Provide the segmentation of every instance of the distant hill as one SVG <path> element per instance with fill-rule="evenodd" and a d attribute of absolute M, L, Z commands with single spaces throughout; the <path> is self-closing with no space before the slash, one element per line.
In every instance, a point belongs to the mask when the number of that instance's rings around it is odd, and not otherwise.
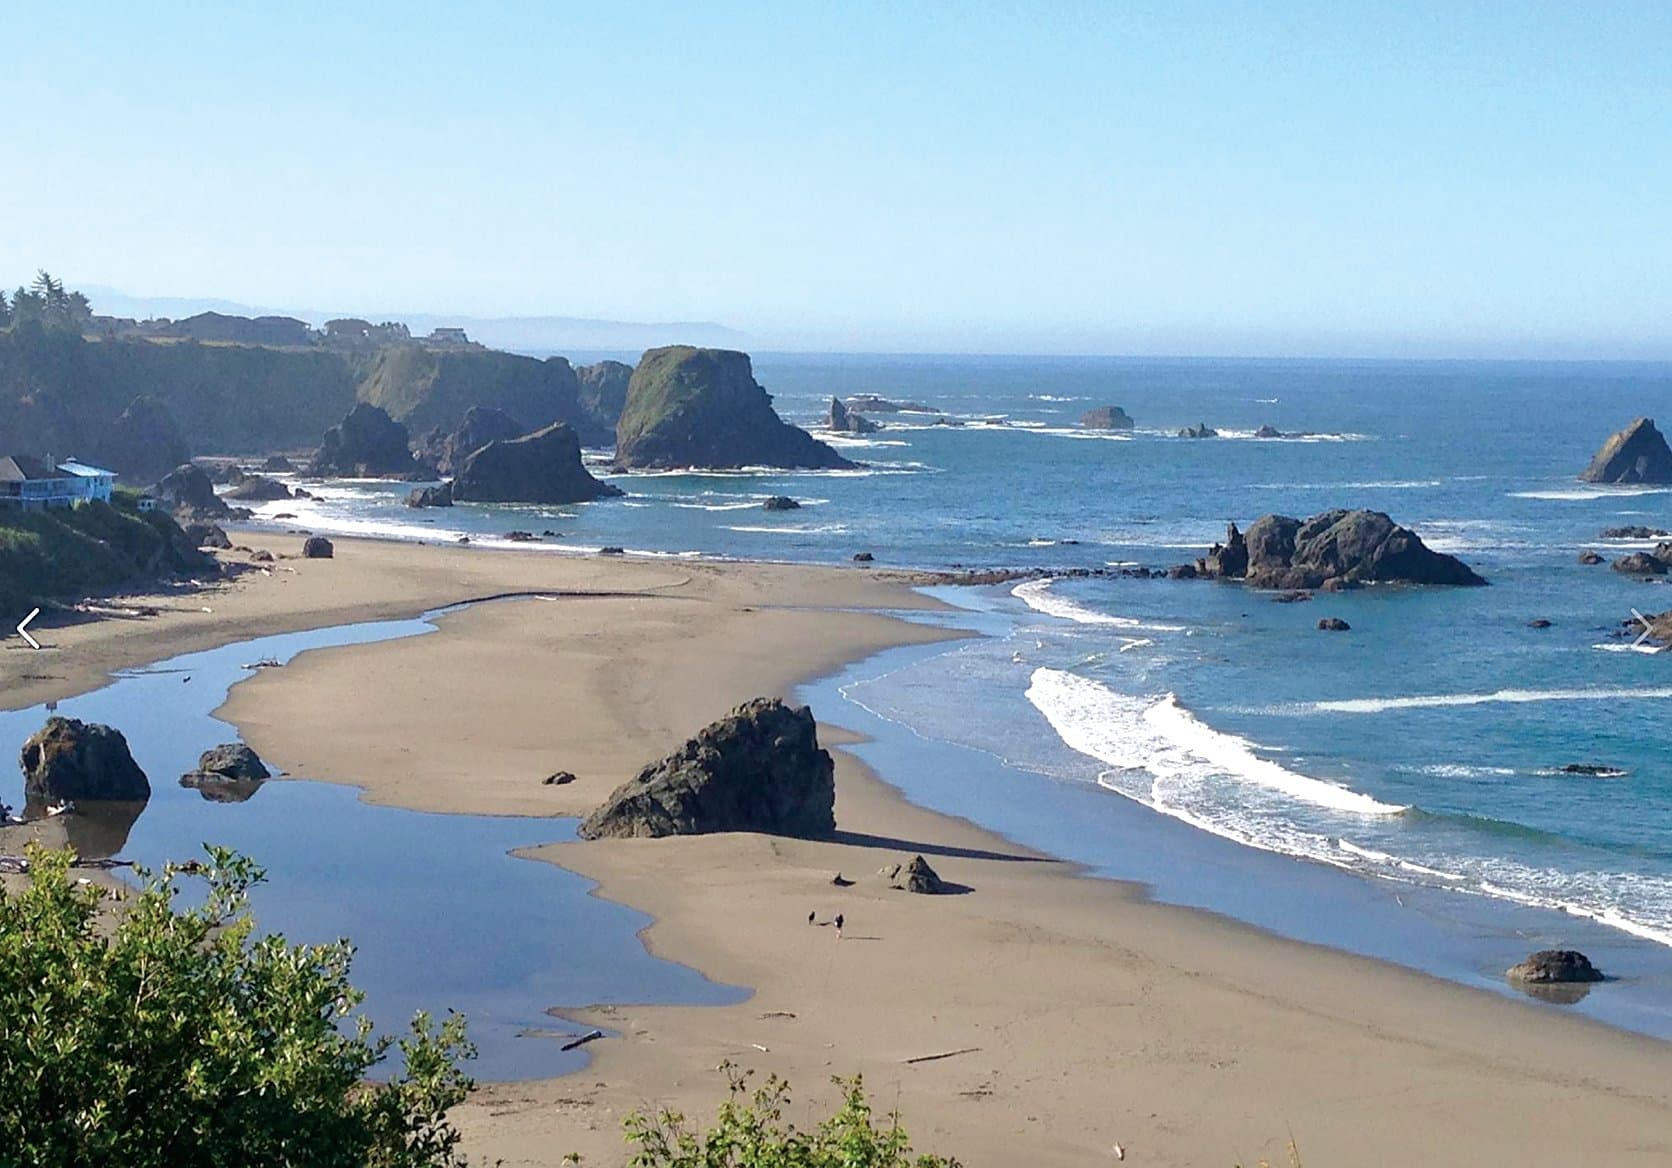
<path fill-rule="evenodd" d="M 558 316 L 475 317 L 462 314 L 328 311 L 248 305 L 216 298 L 136 297 L 108 287 L 87 286 L 82 289 L 99 315 L 140 319 L 161 317 L 176 320 L 208 312 L 247 317 L 293 317 L 317 326 L 335 318 L 356 317 L 375 322 L 398 320 L 405 322 L 416 337 L 440 327 L 463 327 L 472 339 L 490 347 L 514 350 L 562 350 L 637 351 L 672 344 L 733 348 L 744 347 L 745 334 L 716 322 L 629 322 Z"/>

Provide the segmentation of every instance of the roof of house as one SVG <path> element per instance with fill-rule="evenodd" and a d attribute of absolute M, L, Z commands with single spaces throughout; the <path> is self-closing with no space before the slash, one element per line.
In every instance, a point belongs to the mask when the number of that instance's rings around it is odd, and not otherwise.
<path fill-rule="evenodd" d="M 63 474 L 44 461 L 27 455 L 14 455 L 12 456 L 0 456 L 0 482 L 19 482 L 23 481 L 62 478 Z"/>
<path fill-rule="evenodd" d="M 59 464 L 58 471 L 80 477 L 115 477 L 116 472 L 73 460 L 69 460 Z"/>

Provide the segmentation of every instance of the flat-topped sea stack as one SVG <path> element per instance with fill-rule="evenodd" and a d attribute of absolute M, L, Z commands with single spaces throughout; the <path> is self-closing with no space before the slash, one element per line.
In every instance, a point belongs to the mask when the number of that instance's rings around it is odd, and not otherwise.
<path fill-rule="evenodd" d="M 491 442 L 467 455 L 452 482 L 451 499 L 461 502 L 565 504 L 590 501 L 624 494 L 617 488 L 594 478 L 583 465 L 579 437 L 571 427 L 561 422 L 516 439 Z"/>
<path fill-rule="evenodd" d="M 1672 449 L 1649 417 L 1639 417 L 1607 440 L 1588 466 L 1579 476 L 1581 481 L 1604 484 L 1657 484 L 1672 483 Z"/>
<path fill-rule="evenodd" d="M 1232 523 L 1225 539 L 1194 565 L 1196 576 L 1240 580 L 1256 587 L 1282 590 L 1349 587 L 1372 583 L 1399 583 L 1465 586 L 1481 586 L 1487 582 L 1457 558 L 1428 548 L 1415 533 L 1397 524 L 1380 511 L 1335 509 L 1304 520 L 1273 514 L 1260 517 L 1244 534 Z"/>
<path fill-rule="evenodd" d="M 675 345 L 646 352 L 632 375 L 617 435 L 616 463 L 627 468 L 675 469 L 684 467 L 730 469 L 751 466 L 817 469 L 850 468 L 854 464 L 801 429 L 782 421 L 772 406 L 772 398 L 753 378 L 750 357 L 742 352 Z"/>
<path fill-rule="evenodd" d="M 1085 412 L 1079 420 L 1079 426 L 1086 429 L 1105 430 L 1129 430 L 1134 428 L 1136 422 L 1119 406 L 1100 406 Z"/>
<path fill-rule="evenodd" d="M 745 831 L 811 838 L 827 837 L 835 831 L 833 759 L 818 745 L 815 719 L 807 707 L 791 708 L 778 699 L 757 698 L 734 709 L 728 716 L 708 726 L 671 755 L 648 766 L 617 790 L 578 827 L 584 839 L 663 836 Z"/>
<path fill-rule="evenodd" d="M 340 423 L 326 431 L 311 469 L 314 475 L 345 477 L 408 477 L 417 470 L 410 448 L 407 427 L 393 420 L 381 407 L 362 402 L 355 405 Z"/>

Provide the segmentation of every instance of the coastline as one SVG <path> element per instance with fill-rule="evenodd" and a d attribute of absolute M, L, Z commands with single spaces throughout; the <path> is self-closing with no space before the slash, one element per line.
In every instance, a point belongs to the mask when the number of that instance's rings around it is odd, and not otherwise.
<path fill-rule="evenodd" d="M 1134 1163 L 1228 1163 L 1281 1156 L 1291 1131 L 1309 1163 L 1473 1163 L 1564 1154 L 1605 1163 L 1662 1162 L 1672 1139 L 1671 1046 L 1343 953 L 1293 942 L 1206 912 L 1150 903 L 1135 886 L 1088 878 L 964 821 L 915 807 L 846 751 L 837 750 L 839 840 L 822 843 L 744 835 L 546 845 L 533 854 L 600 881 L 598 894 L 651 913 L 650 949 L 755 993 L 738 1007 L 649 1007 L 570 1012 L 619 1032 L 581 1076 L 487 1086 L 458 1114 L 474 1152 L 511 1163 L 555 1163 L 568 1150 L 605 1165 L 623 1159 L 618 1119 L 634 1106 L 664 1105 L 705 1117 L 722 1096 L 721 1058 L 787 1075 L 797 1087 L 796 1121 L 811 1118 L 802 1101 L 828 1098 L 827 1075 L 863 1072 L 879 1106 L 899 1106 L 918 1145 L 978 1164 L 1106 1162 L 1118 1141 Z M 394 615 L 512 588 L 483 587 L 512 577 L 538 589 L 611 591 L 612 597 L 511 601 L 444 616 L 433 636 L 313 653 L 237 687 L 224 711 L 267 757 L 307 777 L 357 782 L 370 799 L 432 809 L 562 814 L 580 809 L 752 689 L 787 689 L 885 647 L 942 634 L 853 608 L 927 607 L 907 589 L 853 570 L 505 555 L 489 566 L 476 551 L 341 541 L 337 566 L 377 567 L 378 597 L 346 591 L 314 560 L 268 613 L 253 603 L 249 618 L 308 626 Z M 883 890 L 874 869 L 919 851 L 968 895 L 923 898 Z M 120 636 L 87 655 L 132 664 L 159 641 Z M 849 912 L 848 938 L 806 924 L 807 909 Z M 539 784 L 559 763 L 582 777 L 567 788 Z M 688 636 L 694 604 L 714 620 L 707 636 Z M 213 636 L 182 617 L 171 636 Z M 902 1060 L 973 1047 L 967 1054 L 910 1065 Z M 853 737 L 821 722 L 827 746 Z M 563 701 L 580 694 L 595 702 L 581 714 Z M 838 869 L 857 883 L 839 891 L 829 881 Z M 556 680 L 546 672 L 584 661 Z"/>

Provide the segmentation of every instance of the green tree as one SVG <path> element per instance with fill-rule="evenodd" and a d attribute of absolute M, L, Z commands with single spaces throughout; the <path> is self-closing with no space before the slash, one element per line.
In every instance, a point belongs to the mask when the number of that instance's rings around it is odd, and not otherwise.
<path fill-rule="evenodd" d="M 652 1113 L 636 1112 L 624 1121 L 629 1145 L 635 1149 L 629 1164 L 634 1168 L 959 1168 L 958 1161 L 929 1155 L 914 1156 L 897 1112 L 884 1116 L 884 1124 L 877 1125 L 860 1076 L 833 1080 L 842 1091 L 843 1105 L 812 1132 L 800 1132 L 782 1116 L 790 1101 L 788 1084 L 775 1076 L 751 1093 L 747 1087 L 750 1074 L 723 1063 L 729 1082 L 729 1099 L 720 1106 L 715 1124 L 706 1131 L 694 1130 L 679 1113 L 663 1109 Z"/>
<path fill-rule="evenodd" d="M 465 1164 L 446 1114 L 473 1086 L 458 1064 L 474 1054 L 456 1014 L 437 1027 L 422 1013 L 399 1042 L 372 1038 L 369 1021 L 357 1012 L 363 996 L 349 981 L 352 945 L 292 946 L 279 936 L 258 936 L 247 906 L 248 889 L 262 877 L 250 860 L 210 847 L 209 860 L 144 875 L 140 889 L 115 893 L 71 879 L 69 853 L 30 851 L 31 880 L 19 891 L 0 890 L 0 1167 L 11 1168 L 180 1168 L 271 1165 L 317 1168 L 435 1168 Z M 184 875 L 202 877 L 202 903 L 181 908 L 177 884 Z M 403 1067 L 388 1083 L 369 1083 L 366 1076 L 398 1049 Z"/>
<path fill-rule="evenodd" d="M 4 328 L 10 324 L 12 315 L 11 308 L 4 291 L 0 289 L 0 328 Z"/>

